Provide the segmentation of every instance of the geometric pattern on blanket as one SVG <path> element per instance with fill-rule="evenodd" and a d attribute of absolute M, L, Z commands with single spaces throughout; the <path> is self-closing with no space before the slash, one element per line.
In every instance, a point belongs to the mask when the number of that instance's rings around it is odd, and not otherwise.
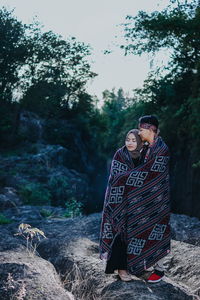
<path fill-rule="evenodd" d="M 136 167 L 134 166 L 130 154 L 125 146 L 121 148 L 115 153 L 111 166 L 110 174 L 104 202 L 100 234 L 100 258 L 107 257 L 108 261 L 111 256 L 112 251 L 112 247 L 116 237 L 120 234 L 121 238 L 125 243 L 127 247 L 127 270 L 132 274 L 139 274 L 156 263 L 160 259 L 169 253 L 171 236 L 170 231 L 170 223 L 169 178 L 168 166 L 169 158 L 169 152 L 168 148 L 160 136 L 150 148 L 149 154 L 146 160 Z"/>
<path fill-rule="evenodd" d="M 112 163 L 112 168 L 111 166 L 112 172 L 112 174 L 115 175 L 122 172 L 126 171 L 128 169 L 127 165 L 116 160 L 113 160 Z"/>
<path fill-rule="evenodd" d="M 143 249 L 146 242 L 146 240 L 135 238 L 133 238 L 128 245 L 127 253 L 129 254 L 140 255 L 142 250 Z"/>
<path fill-rule="evenodd" d="M 134 172 L 136 171 L 132 172 L 128 178 L 127 182 L 126 180 L 126 185 L 130 185 L 136 187 L 141 187 L 143 185 L 144 181 L 146 178 L 148 174 L 148 172 Z"/>
<path fill-rule="evenodd" d="M 151 171 L 162 172 L 164 172 L 166 169 L 166 165 L 168 164 L 169 158 L 170 157 L 162 156 L 156 156 L 156 158 L 154 164 L 152 166 Z"/>
<path fill-rule="evenodd" d="M 156 224 L 153 229 L 148 238 L 150 240 L 162 240 L 164 232 L 165 232 L 167 226 L 163 224 Z"/>
<path fill-rule="evenodd" d="M 123 195 L 125 187 L 126 186 L 119 186 L 117 187 L 112 187 L 110 191 L 110 196 L 108 202 L 111 203 L 121 203 L 123 199 Z"/>

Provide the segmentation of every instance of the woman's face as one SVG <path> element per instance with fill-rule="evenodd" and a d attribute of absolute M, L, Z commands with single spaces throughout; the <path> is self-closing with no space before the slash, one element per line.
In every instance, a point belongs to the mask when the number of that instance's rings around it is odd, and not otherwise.
<path fill-rule="evenodd" d="M 125 144 L 129 152 L 130 151 L 134 151 L 137 147 L 137 143 L 135 135 L 132 133 L 130 133 L 127 137 L 125 141 Z"/>

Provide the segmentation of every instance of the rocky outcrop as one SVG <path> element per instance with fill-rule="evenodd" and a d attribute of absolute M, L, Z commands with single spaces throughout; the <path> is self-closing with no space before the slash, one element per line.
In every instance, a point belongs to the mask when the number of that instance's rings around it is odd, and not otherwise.
<path fill-rule="evenodd" d="M 39 217 L 40 219 L 33 217 L 28 220 L 28 212 L 24 218 L 28 223 L 44 232 L 47 238 L 40 241 L 37 247 L 37 251 L 31 258 L 29 266 L 27 258 L 30 253 L 27 253 L 26 246 L 26 240 L 19 236 L 14 235 L 20 222 L 20 218 L 12 219 L 18 222 L 7 225 L 1 226 L 0 250 L 2 255 L 1 262 L 5 271 L 3 280 L 1 280 L 1 286 L 0 293 L 4 293 L 6 281 L 10 273 L 14 277 L 13 269 L 15 264 L 19 263 L 25 267 L 19 266 L 19 275 L 22 269 L 24 275 L 15 280 L 24 283 L 25 282 L 30 290 L 33 288 L 36 294 L 35 299 L 39 299 L 41 290 L 45 291 L 42 299 L 50 299 L 54 292 L 54 289 L 63 287 L 74 295 L 75 299 L 101 299 L 108 300 L 112 299 L 151 300 L 182 300 L 191 299 L 195 300 L 200 299 L 199 295 L 200 277 L 200 247 L 190 240 L 190 244 L 176 240 L 172 240 L 172 251 L 165 259 L 166 276 L 163 281 L 154 285 L 148 284 L 144 279 L 135 277 L 131 282 L 127 283 L 120 281 L 116 274 L 107 276 L 104 272 L 104 267 L 99 257 L 98 241 L 101 216 L 100 214 L 94 214 L 70 219 L 59 218 L 59 214 L 46 218 Z M 173 215 L 172 220 L 172 227 L 175 235 L 180 237 L 181 225 L 186 232 L 185 222 L 181 223 L 180 221 L 185 216 L 179 216 Z M 43 272 L 50 274 L 48 279 L 44 274 L 45 283 L 41 281 L 41 285 L 37 283 L 41 280 L 33 277 L 42 277 Z M 200 221 L 191 219 L 186 217 L 189 228 L 191 223 L 200 225 Z M 176 232 L 176 227 L 173 228 L 174 223 L 179 224 L 179 233 Z M 50 297 L 46 298 L 49 284 L 50 284 Z M 54 267 L 59 275 L 59 278 L 55 276 Z M 14 264 L 13 267 L 9 267 L 9 263 Z M 52 284 L 53 280 L 59 285 Z M 199 240 L 197 235 L 195 241 Z M 9 253 L 13 254 L 9 258 Z M 11 207 L 9 211 L 14 210 Z"/>
<path fill-rule="evenodd" d="M 41 199 L 41 204 L 50 204 L 46 201 L 48 203 L 44 203 L 46 198 L 47 192 L 49 192 L 49 202 L 51 198 L 51 204 L 55 205 L 64 205 L 68 198 L 73 197 L 78 201 L 85 203 L 87 202 L 90 194 L 89 179 L 87 175 L 80 173 L 75 170 L 66 168 L 65 165 L 67 160 L 69 159 L 68 154 L 68 150 L 58 145 L 37 145 L 37 153 L 32 154 L 30 153 L 25 153 L 18 156 L 4 157 L 0 157 L 0 185 L 7 187 L 16 189 L 18 192 L 25 189 L 27 185 L 32 184 L 32 189 L 36 190 L 41 189 L 41 191 L 44 195 L 44 202 Z M 5 196 L 1 197 L 5 199 Z M 8 203 L 6 205 L 7 208 Z"/>
<path fill-rule="evenodd" d="M 51 263 L 37 256 L 27 252 L 25 248 L 19 252 L 17 251 L 6 251 L 0 253 L 0 272 L 1 276 L 0 283 L 0 295 L 1 299 L 7 300 L 14 299 L 30 299 L 37 300 L 41 299 L 52 300 L 73 300 L 74 298 L 71 293 L 67 292 L 63 287 L 55 270 L 55 269 Z"/>
<path fill-rule="evenodd" d="M 31 142 L 36 142 L 41 140 L 42 138 L 43 132 L 44 122 L 40 117 L 39 119 L 38 115 L 32 112 L 26 111 L 24 111 L 20 113 L 19 132 L 19 134 L 25 138 L 25 139 L 30 141 Z"/>
<path fill-rule="evenodd" d="M 196 295 L 195 299 L 199 297 L 196 296 L 200 296 L 200 247 L 190 244 L 182 242 L 176 241 L 172 241 L 172 247 L 171 254 L 165 258 L 165 262 L 169 279 L 170 279 L 170 282 L 175 282 L 181 286 L 184 290 L 189 291 L 193 296 Z"/>
<path fill-rule="evenodd" d="M 44 206 L 40 206 L 22 205 L 24 206 L 10 208 L 3 211 L 3 214 L 5 217 L 13 222 L 20 223 L 27 223 L 37 221 L 44 221 L 44 219 L 54 219 L 58 218 L 60 219 L 64 218 L 66 220 L 64 216 L 67 210 L 61 207 Z"/>
<path fill-rule="evenodd" d="M 48 226 L 44 224 L 43 231 L 49 230 L 50 238 L 42 242 L 39 247 L 39 251 L 41 255 L 52 262 L 55 266 L 57 270 L 61 272 L 63 279 L 69 276 L 69 269 L 75 269 L 74 274 L 72 271 L 72 279 L 76 274 L 77 270 L 84 280 L 87 286 L 86 282 L 91 285 L 91 289 L 96 297 L 100 299 L 173 299 L 198 299 L 198 287 L 200 283 L 200 262 L 195 263 L 193 256 L 200 255 L 200 248 L 196 246 L 176 241 L 172 241 L 172 252 L 168 257 L 166 261 L 167 276 L 165 280 L 155 286 L 149 285 L 143 280 L 136 278 L 128 284 L 117 280 L 116 275 L 105 275 L 102 263 L 99 259 L 98 246 L 98 235 L 100 223 L 100 216 L 95 214 L 84 218 L 71 220 L 71 225 L 70 223 L 62 225 L 58 223 L 52 227 Z M 59 232 L 59 239 L 55 234 L 55 227 L 57 231 L 60 225 L 64 231 Z M 176 272 L 179 266 L 181 271 L 178 277 Z M 52 252 L 52 247 L 54 245 Z"/>
<path fill-rule="evenodd" d="M 20 112 L 19 121 L 19 125 L 18 134 L 26 141 L 30 143 L 35 143 L 35 145 L 44 143 L 56 144 L 55 140 L 65 146 L 66 147 L 59 146 L 65 150 L 67 146 L 71 150 L 68 150 L 67 157 L 70 158 L 66 161 L 66 167 L 71 168 L 71 164 L 70 159 L 73 160 L 72 158 L 76 152 L 75 158 L 79 162 L 72 164 L 74 169 L 74 165 L 82 165 L 87 174 L 91 174 L 94 170 L 94 166 L 91 162 L 86 144 L 83 140 L 79 129 L 76 124 L 71 123 L 66 120 L 56 120 L 52 119 L 46 120 L 42 119 L 36 114 L 32 112 L 24 110 Z M 70 146 L 69 144 L 70 139 Z"/>
<path fill-rule="evenodd" d="M 198 218 L 194 217 L 190 217 L 186 215 L 175 214 L 171 214 L 171 219 L 170 219 L 172 231 L 173 238 L 178 241 L 182 241 L 195 245 L 200 246 L 200 222 Z"/>
<path fill-rule="evenodd" d="M 45 259 L 41 258 L 34 247 L 32 249 L 27 247 L 28 241 L 21 236 L 16 236 L 17 228 L 17 222 L 6 226 L 1 226 L 0 237 L 0 275 L 1 273 L 0 282 L 0 299 L 8 300 L 13 299 L 19 300 L 28 299 L 39 300 L 44 299 L 49 300 L 72 300 L 74 299 L 73 295 L 66 290 L 63 285 L 57 272 L 52 264 Z"/>
<path fill-rule="evenodd" d="M 0 209 L 1 211 L 11 207 L 16 207 L 23 203 L 22 202 L 20 198 L 18 196 L 15 189 L 11 187 L 6 187 L 2 189 L 0 193 Z"/>

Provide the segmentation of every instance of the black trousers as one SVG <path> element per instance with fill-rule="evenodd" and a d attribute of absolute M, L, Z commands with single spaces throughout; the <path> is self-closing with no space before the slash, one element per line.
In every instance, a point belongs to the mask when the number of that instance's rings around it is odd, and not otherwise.
<path fill-rule="evenodd" d="M 114 270 L 120 269 L 122 270 L 126 270 L 127 268 L 127 248 L 126 244 L 122 241 L 120 235 L 118 235 L 115 239 L 112 248 L 111 256 L 110 258 L 107 262 L 105 273 L 108 274 L 114 273 Z"/>

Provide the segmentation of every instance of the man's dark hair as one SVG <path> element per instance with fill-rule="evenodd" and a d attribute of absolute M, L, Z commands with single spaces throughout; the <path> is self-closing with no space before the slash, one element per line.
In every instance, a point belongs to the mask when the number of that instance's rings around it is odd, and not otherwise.
<path fill-rule="evenodd" d="M 146 115 L 139 118 L 139 124 L 145 123 L 150 124 L 156 126 L 157 129 L 159 125 L 159 122 L 156 116 L 152 115 Z"/>

